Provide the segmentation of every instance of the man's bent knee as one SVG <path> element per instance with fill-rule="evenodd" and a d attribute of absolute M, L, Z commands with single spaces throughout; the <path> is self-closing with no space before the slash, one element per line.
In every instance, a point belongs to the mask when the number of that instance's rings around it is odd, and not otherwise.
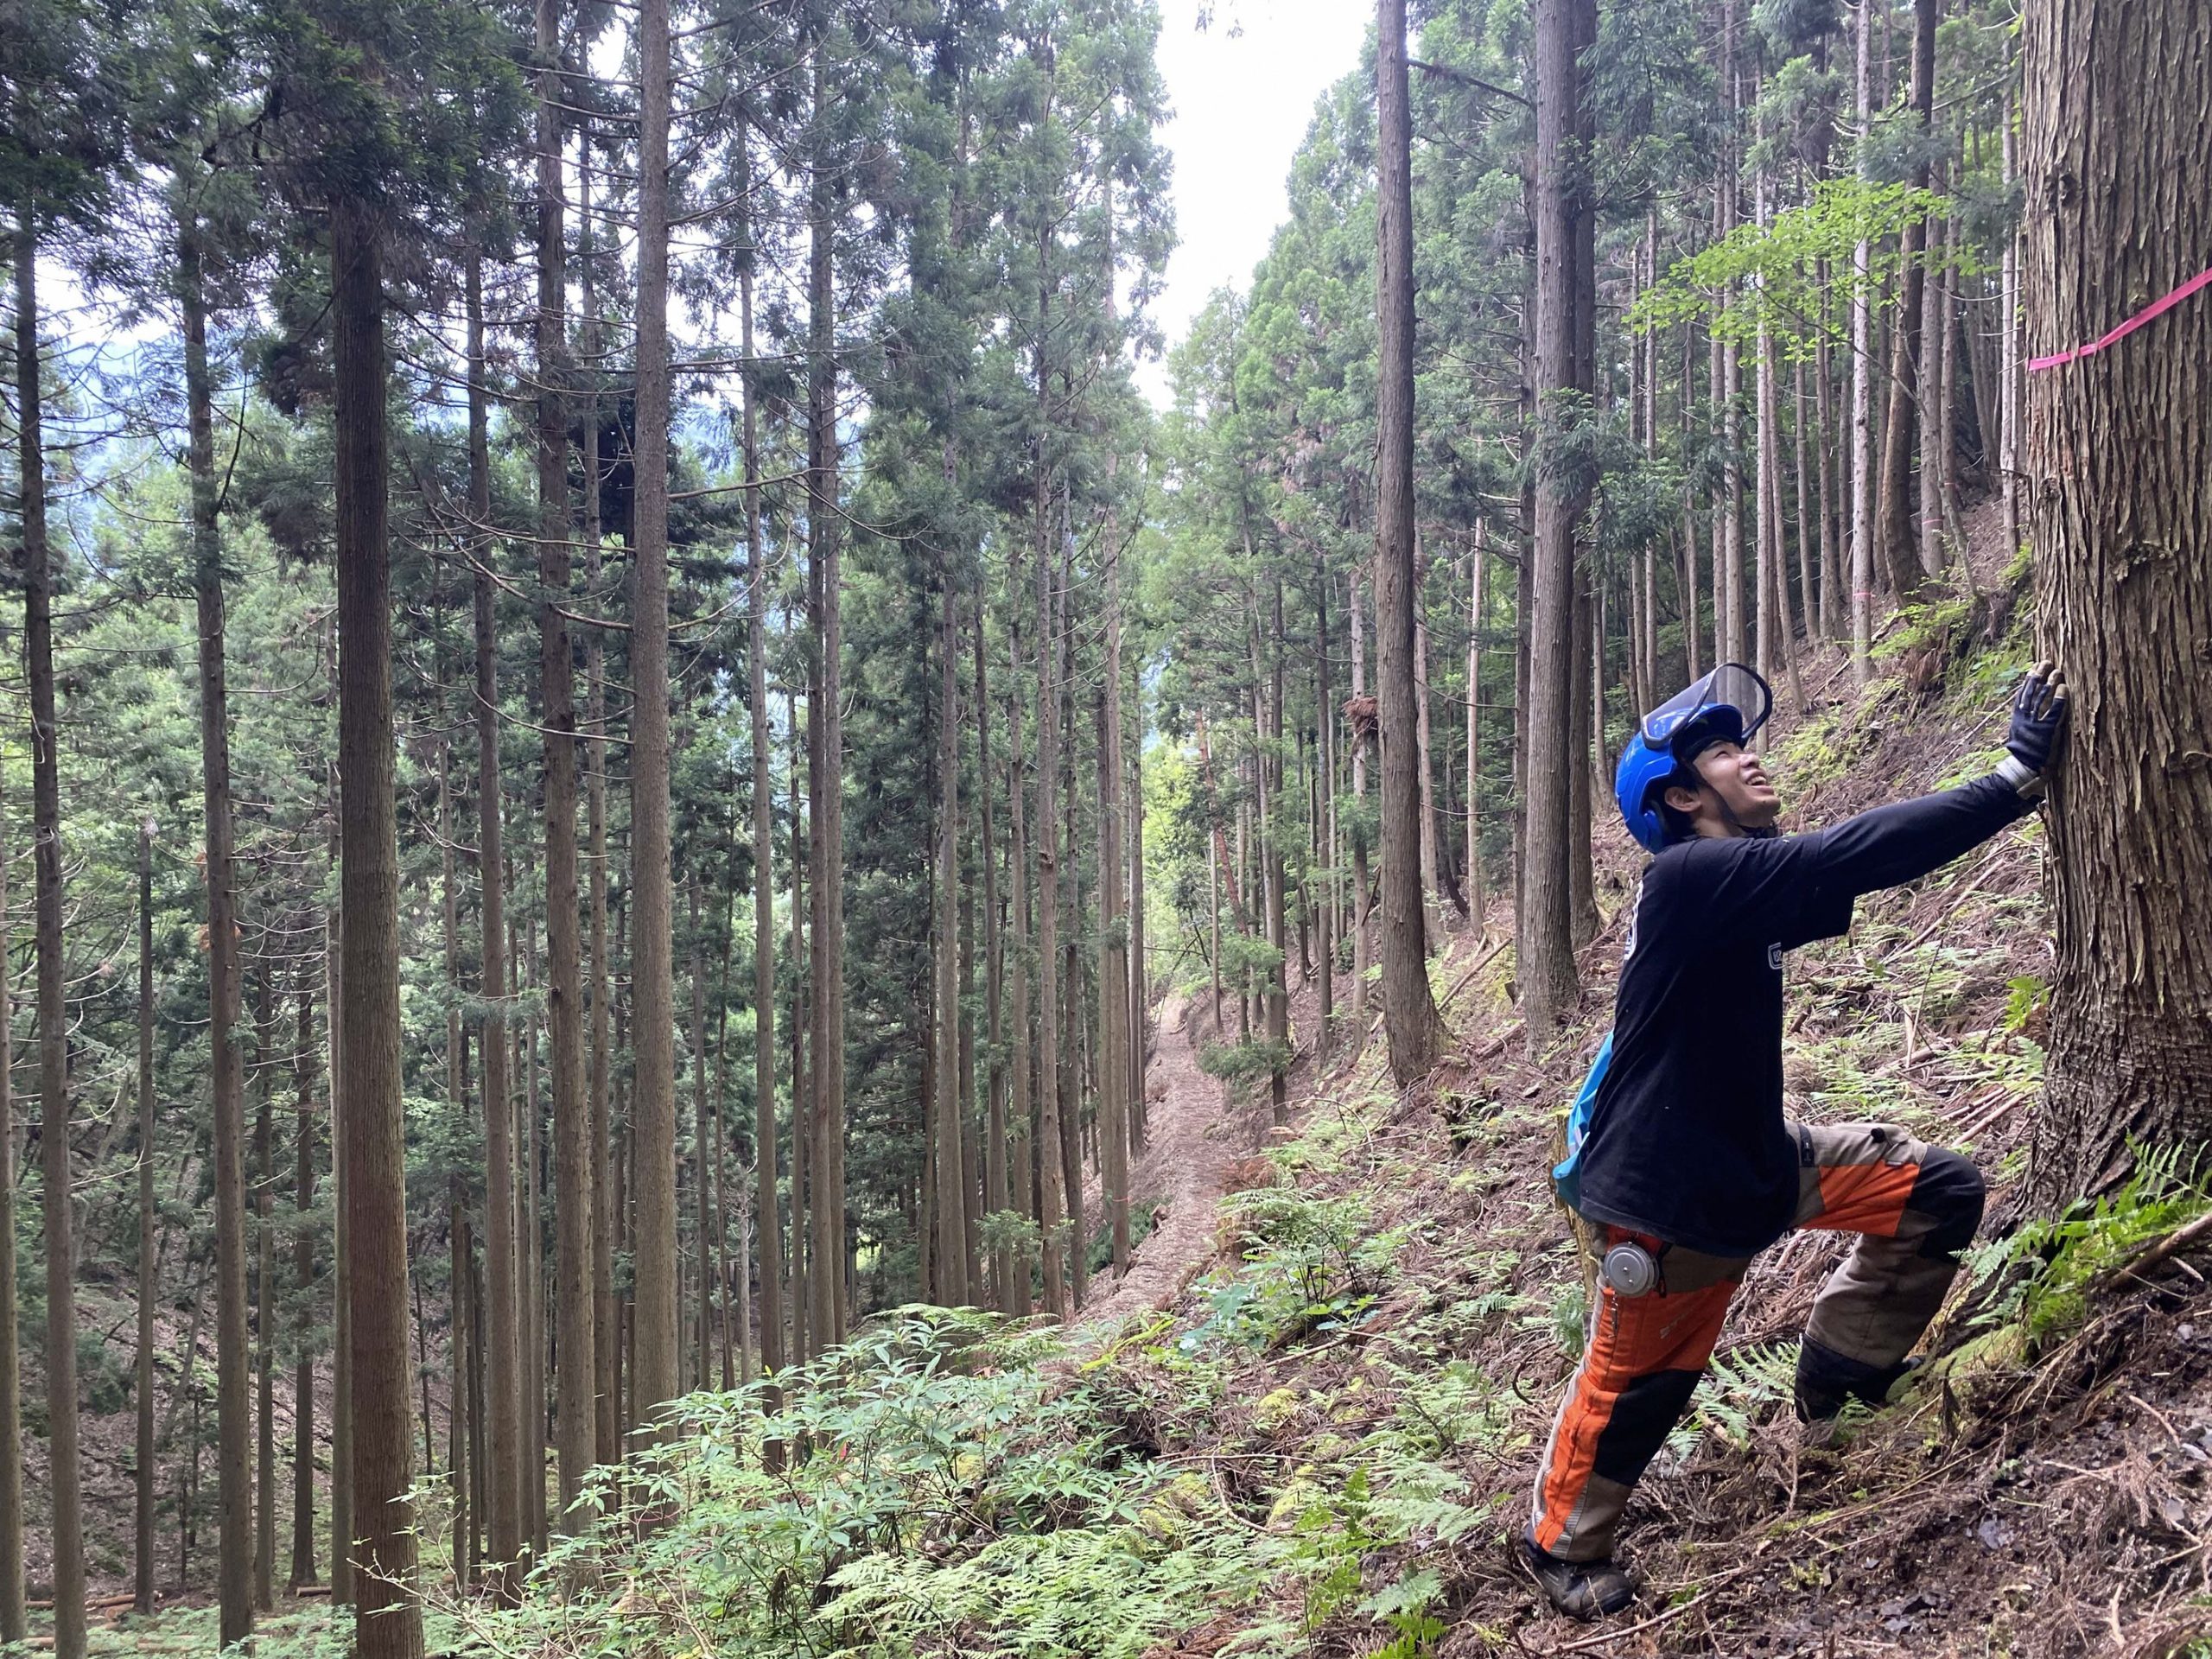
<path fill-rule="evenodd" d="M 1919 1243 L 1919 1253 L 1924 1256 L 1953 1259 L 1971 1243 L 1984 1214 L 1986 1188 L 1983 1176 L 1968 1159 L 1947 1148 L 1929 1147 L 1905 1205 L 1907 1211 L 1923 1218 L 1925 1228 Z"/>

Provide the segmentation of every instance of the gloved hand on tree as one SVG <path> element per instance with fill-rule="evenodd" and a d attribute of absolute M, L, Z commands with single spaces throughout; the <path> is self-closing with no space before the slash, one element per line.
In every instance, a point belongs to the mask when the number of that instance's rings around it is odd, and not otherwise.
<path fill-rule="evenodd" d="M 2041 795 L 2044 774 L 2063 745 L 2071 709 L 2062 669 L 2048 662 L 2041 662 L 2024 677 L 2013 702 L 2006 742 L 2007 756 L 1997 769 L 2023 798 L 2034 798 Z"/>

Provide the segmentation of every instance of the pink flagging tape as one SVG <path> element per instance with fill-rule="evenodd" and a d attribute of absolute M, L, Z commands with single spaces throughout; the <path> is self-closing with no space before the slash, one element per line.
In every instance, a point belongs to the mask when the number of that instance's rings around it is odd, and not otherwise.
<path fill-rule="evenodd" d="M 2063 365 L 2106 349 L 2201 290 L 2212 286 L 2212 269 L 2209 269 L 2170 292 L 2092 343 L 2073 347 L 2068 351 L 2031 359 L 2025 366 L 2032 373 Z"/>

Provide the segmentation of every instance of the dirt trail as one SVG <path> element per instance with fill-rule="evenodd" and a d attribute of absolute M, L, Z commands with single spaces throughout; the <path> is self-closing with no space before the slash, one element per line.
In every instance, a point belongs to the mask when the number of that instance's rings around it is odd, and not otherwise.
<path fill-rule="evenodd" d="M 1163 1203 L 1166 1211 L 1156 1230 L 1135 1248 L 1130 1271 L 1118 1284 L 1107 1273 L 1095 1276 L 1073 1333 L 1078 1342 L 1103 1339 L 1109 1328 L 1131 1313 L 1155 1306 L 1172 1295 L 1211 1249 L 1220 1198 L 1230 1166 L 1255 1151 L 1263 1130 L 1264 1115 L 1224 1105 L 1223 1084 L 1202 1072 L 1198 1064 L 1199 1032 L 1207 1020 L 1198 1001 L 1174 997 L 1156 1009 L 1158 1042 L 1147 1070 L 1148 1141 L 1134 1169 L 1130 1192 L 1135 1201 Z"/>

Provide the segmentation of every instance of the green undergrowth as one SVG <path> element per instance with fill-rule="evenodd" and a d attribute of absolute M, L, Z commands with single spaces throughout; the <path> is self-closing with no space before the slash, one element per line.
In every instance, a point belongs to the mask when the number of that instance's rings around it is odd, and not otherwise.
<path fill-rule="evenodd" d="M 556 1547 L 521 1608 L 504 1611 L 436 1594 L 442 1649 L 544 1659 L 656 1653 L 671 1659 L 924 1659 L 924 1656 L 1145 1659 L 1156 1653 L 1434 1655 L 1451 1621 L 1456 1651 L 1511 1650 L 1511 1638 L 1470 1595 L 1470 1563 L 1505 1541 L 1559 1371 L 1581 1347 L 1586 1313 L 1581 1268 L 1532 1153 L 1551 1136 L 1604 1021 L 1601 996 L 1535 1066 L 1510 1052 L 1411 1103 L 1385 1077 L 1378 1045 L 1316 1085 L 1294 1135 L 1243 1166 L 1214 1230 L 1218 1249 L 1171 1310 L 1134 1316 L 1092 1351 L 1039 1327 L 974 1311 L 907 1307 L 880 1315 L 842 1349 L 765 1386 L 680 1402 L 664 1441 L 593 1494 L 603 1513 L 588 1539 Z M 2049 986 L 2005 948 L 2034 902 L 2017 880 L 1978 885 L 1972 859 L 1914 891 L 1868 900 L 1852 936 L 1791 958 L 1787 1080 L 1797 1108 L 1821 1120 L 1889 1120 L 1975 1152 L 1999 1179 L 2018 1173 L 2024 1117 L 2042 1084 Z M 2146 1156 L 2118 1192 L 1975 1250 L 1943 1376 L 1971 1410 L 1979 1372 L 2013 1378 L 2082 1328 L 2141 1250 L 2212 1207 L 2212 1173 L 2188 1159 Z M 1725 1345 L 1654 1471 L 1656 1478 L 1714 1453 L 1751 1460 L 1790 1410 L 1794 1341 Z M 1878 760 L 1879 737 L 1861 717 L 1911 718 L 1897 680 L 1884 680 L 1859 707 L 1798 728 L 1783 762 L 1857 776 Z M 1452 1020 L 1471 1052 L 1508 1019 L 1509 955 L 1471 980 L 1440 958 L 1433 978 L 1459 988 Z M 2002 691 L 1984 667 L 2008 642 L 1968 659 L 1941 698 L 1950 715 Z M 303 1613 L 264 1655 L 333 1651 L 318 1615 Z"/>
<path fill-rule="evenodd" d="M 2129 1264 L 2142 1252 L 2212 1211 L 2212 1173 L 2202 1154 L 2165 1149 L 2138 1152 L 2134 1170 L 2125 1183 L 2102 1198 L 2078 1202 L 2056 1217 L 2031 1220 L 2008 1237 L 1991 1242 L 1969 1253 L 1967 1262 L 1974 1282 L 1993 1291 L 1974 1325 L 2005 1334 L 2031 1356 L 2085 1323 L 2097 1292 L 2115 1288 Z"/>
<path fill-rule="evenodd" d="M 1223 1257 L 1194 1285 L 1186 1313 L 1132 1321 L 1096 1357 L 1072 1356 L 1056 1334 L 971 1310 L 901 1308 L 800 1372 L 780 1406 L 760 1387 L 682 1402 L 665 1444 L 645 1456 L 626 1493 L 597 1489 L 607 1515 L 590 1541 L 556 1548 L 521 1610 L 451 1609 L 487 1652 L 611 1656 L 652 1647 L 672 1655 L 896 1656 L 946 1654 L 1135 1658 L 1208 1621 L 1229 1620 L 1221 1654 L 1300 1652 L 1324 1626 L 1360 1631 L 1363 1649 L 1408 1658 L 1433 1650 L 1445 1579 L 1421 1553 L 1500 1529 L 1501 1484 L 1469 1478 L 1470 1452 L 1516 1458 L 1512 1392 L 1456 1352 L 1502 1318 L 1548 1326 L 1554 1308 L 1511 1292 L 1512 1252 L 1467 1261 L 1435 1248 L 1447 1217 L 1447 1185 L 1383 1179 L 1392 1155 L 1377 1134 L 1394 1101 L 1369 1072 L 1315 1107 L 1301 1137 L 1269 1151 L 1274 1176 L 1224 1201 Z M 764 1466 L 764 1441 L 785 1448 L 782 1468 Z"/>
<path fill-rule="evenodd" d="M 87 1631 L 87 1659 L 124 1659 L 124 1656 L 173 1656 L 201 1659 L 219 1653 L 219 1614 L 213 1605 L 166 1609 L 146 1619 L 127 1614 L 112 1621 L 93 1621 Z M 334 1620 L 327 1599 L 317 1599 L 281 1603 L 274 1612 L 264 1612 L 257 1620 L 252 1651 L 256 1659 L 344 1659 L 353 1651 L 349 1626 Z M 435 1607 L 426 1617 L 426 1649 L 433 1655 L 454 1651 L 463 1637 L 460 1625 Z M 34 1618 L 31 1647 L 0 1649 L 6 1655 L 51 1650 L 51 1617 L 42 1614 Z"/>

